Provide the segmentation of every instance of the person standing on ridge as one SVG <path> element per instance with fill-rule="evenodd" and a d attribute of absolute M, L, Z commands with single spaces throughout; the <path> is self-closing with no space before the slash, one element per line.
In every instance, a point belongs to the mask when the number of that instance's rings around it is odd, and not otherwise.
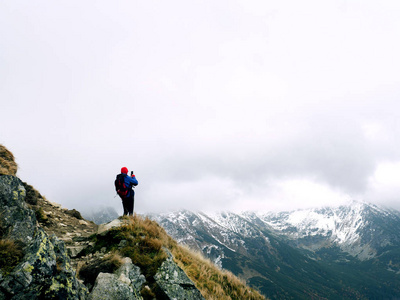
<path fill-rule="evenodd" d="M 115 183 L 116 190 L 119 196 L 121 197 L 124 211 L 123 215 L 133 215 L 134 205 L 134 196 L 135 194 L 132 188 L 133 187 L 138 185 L 138 182 L 132 170 L 131 172 L 131 176 L 128 176 L 128 169 L 125 167 L 121 167 L 121 174 L 118 174 Z"/>

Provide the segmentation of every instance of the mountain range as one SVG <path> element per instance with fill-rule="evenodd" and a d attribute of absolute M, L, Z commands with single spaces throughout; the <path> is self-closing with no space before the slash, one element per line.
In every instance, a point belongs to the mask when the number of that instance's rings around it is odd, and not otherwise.
<path fill-rule="evenodd" d="M 210 213 L 183 211 L 151 215 L 167 232 L 179 242 L 201 252 L 221 268 L 229 270 L 271 299 L 400 299 L 400 212 L 368 203 L 353 202 L 348 205 L 274 213 L 249 212 L 237 213 L 228 212 Z"/>

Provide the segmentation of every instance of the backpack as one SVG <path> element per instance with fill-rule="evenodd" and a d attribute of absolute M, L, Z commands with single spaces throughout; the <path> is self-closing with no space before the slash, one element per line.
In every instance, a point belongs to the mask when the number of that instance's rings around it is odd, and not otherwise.
<path fill-rule="evenodd" d="M 124 178 L 127 175 L 122 174 L 118 174 L 116 177 L 115 184 L 116 191 L 118 195 L 122 198 L 125 198 L 127 195 L 129 191 L 129 190 L 125 183 Z"/>

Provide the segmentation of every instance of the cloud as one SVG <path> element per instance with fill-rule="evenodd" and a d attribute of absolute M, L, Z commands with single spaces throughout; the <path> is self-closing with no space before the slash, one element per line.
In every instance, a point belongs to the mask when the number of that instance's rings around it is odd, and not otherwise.
<path fill-rule="evenodd" d="M 374 173 L 369 179 L 368 193 L 366 195 L 366 200 L 375 203 L 381 203 L 394 208 L 400 209 L 399 201 L 400 183 L 399 179 L 400 169 L 400 162 L 398 161 L 396 162 L 383 162 L 379 164 Z"/>
<path fill-rule="evenodd" d="M 246 208 L 273 209 L 316 205 L 356 198 L 394 204 L 396 183 L 381 183 L 382 164 L 396 164 L 399 160 L 399 59 L 400 43 L 398 39 L 400 22 L 396 14 L 399 5 L 394 2 L 377 3 L 370 1 L 361 3 L 308 1 L 304 2 L 218 1 L 195 2 L 175 1 L 167 3 L 121 1 L 112 5 L 105 1 L 78 3 L 73 1 L 66 4 L 30 3 L 0 3 L 0 61 L 4 67 L 0 69 L 0 94 L 2 109 L 0 141 L 13 151 L 20 166 L 19 175 L 51 199 L 68 207 L 89 207 L 100 204 L 120 205 L 114 201 L 113 180 L 123 165 L 134 170 L 138 176 L 137 209 L 142 210 Z"/>

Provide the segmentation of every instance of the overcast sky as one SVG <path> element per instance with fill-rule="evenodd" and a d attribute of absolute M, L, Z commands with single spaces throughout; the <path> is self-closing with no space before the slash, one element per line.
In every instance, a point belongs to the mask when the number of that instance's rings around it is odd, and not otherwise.
<path fill-rule="evenodd" d="M 115 196 L 114 179 L 123 166 L 135 171 L 139 184 L 136 190 L 135 210 L 140 213 L 182 209 L 210 211 L 215 210 L 243 210 L 276 211 L 344 203 L 359 200 L 400 208 L 400 1 L 307 1 L 196 0 L 172 1 L 60 1 L 0 0 L 0 142 L 13 152 L 19 166 L 18 177 L 35 187 L 51 201 L 80 210 L 109 204 L 122 212 L 121 201 Z"/>

